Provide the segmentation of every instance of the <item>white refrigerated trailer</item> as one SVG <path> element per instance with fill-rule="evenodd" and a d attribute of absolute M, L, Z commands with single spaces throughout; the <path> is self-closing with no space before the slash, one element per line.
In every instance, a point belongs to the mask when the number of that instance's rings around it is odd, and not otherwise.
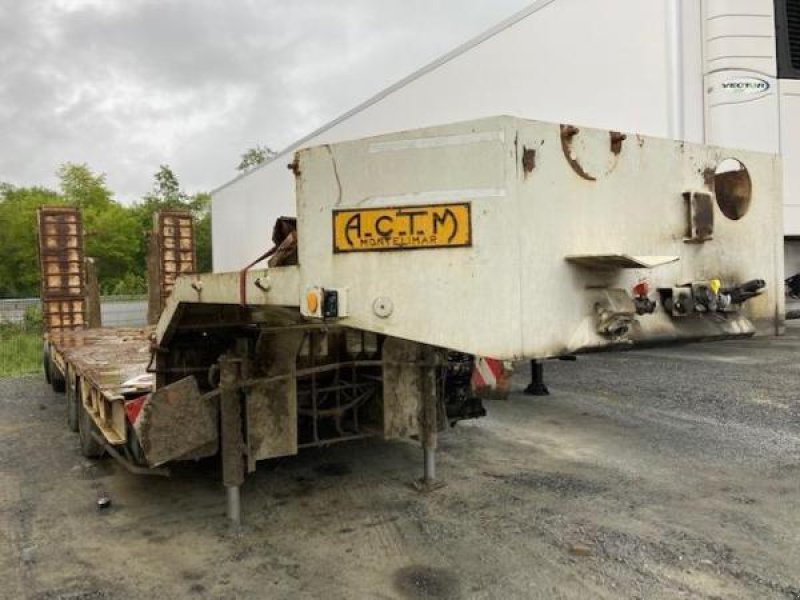
<path fill-rule="evenodd" d="M 272 161 L 224 185 L 213 193 L 213 256 L 215 272 L 240 269 L 269 247 L 274 219 L 295 214 L 294 179 L 286 167 L 296 149 L 401 130 L 505 114 L 567 124 L 602 128 L 784 155 L 784 227 L 787 273 L 800 272 L 800 251 L 796 245 L 800 229 L 800 4 L 787 0 L 538 0 L 517 14 L 409 76 L 289 146 Z M 267 129 L 257 133 L 269 142 L 276 136 Z"/>

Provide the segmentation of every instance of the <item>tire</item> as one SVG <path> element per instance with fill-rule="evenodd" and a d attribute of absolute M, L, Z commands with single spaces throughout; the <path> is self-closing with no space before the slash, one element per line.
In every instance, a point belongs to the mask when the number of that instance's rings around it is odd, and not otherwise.
<path fill-rule="evenodd" d="M 50 363 L 50 358 L 49 347 L 47 343 L 44 343 L 43 348 L 43 359 L 42 359 L 45 378 L 47 384 L 51 384 Z"/>
<path fill-rule="evenodd" d="M 66 383 L 64 375 L 59 370 L 59 369 L 50 356 L 49 361 L 50 368 L 49 373 L 49 381 L 53 390 L 58 393 L 64 393 L 66 389 Z"/>
<path fill-rule="evenodd" d="M 81 406 L 79 387 L 79 381 L 76 376 L 73 381 L 68 382 L 66 393 L 66 420 L 69 431 L 78 432 L 79 428 L 79 410 Z"/>
<path fill-rule="evenodd" d="M 92 433 L 98 433 L 98 428 L 81 402 L 78 406 L 78 429 L 81 454 L 87 458 L 100 458 L 104 455 L 105 451 L 102 445 L 93 438 Z"/>

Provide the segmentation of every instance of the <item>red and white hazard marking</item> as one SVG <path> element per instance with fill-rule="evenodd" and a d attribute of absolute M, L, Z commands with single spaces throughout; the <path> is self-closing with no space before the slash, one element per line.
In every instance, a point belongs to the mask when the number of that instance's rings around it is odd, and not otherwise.
<path fill-rule="evenodd" d="M 475 366 L 472 377 L 473 384 L 476 388 L 485 387 L 496 387 L 498 379 L 502 374 L 503 366 L 501 361 L 495 359 L 480 357 L 475 357 Z"/>
<path fill-rule="evenodd" d="M 510 390 L 510 378 L 512 371 L 510 363 L 496 359 L 481 357 L 475 357 L 474 366 L 471 380 L 473 389 L 477 395 L 506 398 Z"/>

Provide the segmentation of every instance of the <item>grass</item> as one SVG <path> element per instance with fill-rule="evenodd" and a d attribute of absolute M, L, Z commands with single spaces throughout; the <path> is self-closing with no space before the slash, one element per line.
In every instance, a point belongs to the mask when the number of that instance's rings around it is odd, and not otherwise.
<path fill-rule="evenodd" d="M 36 329 L 28 329 L 22 326 L 10 325 L 1 325 L 0 330 L 0 378 L 22 375 L 40 371 L 42 367 L 42 345 L 43 341 L 41 332 Z"/>

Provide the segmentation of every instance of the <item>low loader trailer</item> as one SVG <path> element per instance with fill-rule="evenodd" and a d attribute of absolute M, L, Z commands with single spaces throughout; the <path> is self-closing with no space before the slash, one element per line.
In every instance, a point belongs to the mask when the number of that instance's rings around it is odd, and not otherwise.
<path fill-rule="evenodd" d="M 174 276 L 157 323 L 152 329 L 116 330 L 75 327 L 50 330 L 44 347 L 51 380 L 66 388 L 71 426 L 77 426 L 86 456 L 110 453 L 137 472 L 163 472 L 171 462 L 220 455 L 230 519 L 240 520 L 240 486 L 260 461 L 298 453 L 301 449 L 368 437 L 416 438 L 423 448 L 423 485 L 434 484 L 437 435 L 451 424 L 486 414 L 473 389 L 473 373 L 487 362 L 562 357 L 648 345 L 782 333 L 783 320 L 781 164 L 776 156 L 509 117 L 497 117 L 299 150 L 290 166 L 296 178 L 297 214 L 275 224 L 272 250 L 239 272 L 197 274 L 184 264 Z"/>

